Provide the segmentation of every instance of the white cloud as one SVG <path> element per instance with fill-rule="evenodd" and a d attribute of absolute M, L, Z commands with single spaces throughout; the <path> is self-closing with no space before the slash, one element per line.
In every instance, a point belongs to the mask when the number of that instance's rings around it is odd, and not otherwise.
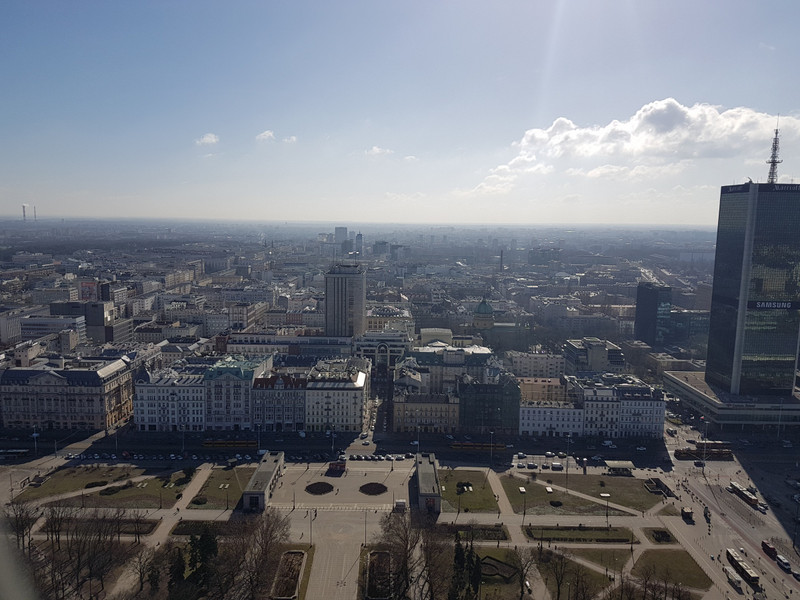
<path fill-rule="evenodd" d="M 215 134 L 211 133 L 207 133 L 202 136 L 199 139 L 195 140 L 195 144 L 199 146 L 216 145 L 219 141 L 219 137 Z"/>
<path fill-rule="evenodd" d="M 369 156 L 375 156 L 388 155 L 393 154 L 393 151 L 389 149 L 378 147 L 380 146 L 374 146 L 364 152 Z"/>
<path fill-rule="evenodd" d="M 723 159 L 741 164 L 749 157 L 755 157 L 762 161 L 767 158 L 776 117 L 744 107 L 726 109 L 713 105 L 700 103 L 685 107 L 672 97 L 646 104 L 625 120 L 613 120 L 607 124 L 582 127 L 567 118 L 559 117 L 546 129 L 529 129 L 511 146 L 517 153 L 511 160 L 490 170 L 488 175 L 471 191 L 496 194 L 509 193 L 522 186 L 522 180 L 532 176 L 562 176 L 566 179 L 560 185 L 568 185 L 570 176 L 585 179 L 633 182 L 672 177 L 698 167 L 704 161 Z M 796 138 L 800 132 L 800 119 L 785 116 L 780 123 L 782 136 Z"/>
<path fill-rule="evenodd" d="M 266 130 L 256 135 L 256 140 L 262 142 L 267 141 L 271 141 L 275 139 L 275 133 L 271 130 Z"/>
<path fill-rule="evenodd" d="M 409 155 L 404 157 L 404 160 L 408 162 L 417 162 L 419 159 L 415 156 L 413 155 Z"/>
<path fill-rule="evenodd" d="M 297 142 L 297 137 L 293 135 L 283 138 L 283 142 L 286 143 L 293 144 Z"/>

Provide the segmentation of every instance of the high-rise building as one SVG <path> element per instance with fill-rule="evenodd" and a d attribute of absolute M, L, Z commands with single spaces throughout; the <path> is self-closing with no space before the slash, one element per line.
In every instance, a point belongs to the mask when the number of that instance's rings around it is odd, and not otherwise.
<path fill-rule="evenodd" d="M 366 329 L 366 270 L 361 266 L 354 264 L 350 265 L 340 264 L 332 267 L 329 272 L 325 274 L 325 332 L 327 336 L 337 337 L 362 335 Z"/>
<path fill-rule="evenodd" d="M 636 309 L 634 327 L 634 335 L 636 339 L 643 341 L 651 346 L 664 346 L 670 331 L 671 305 L 671 287 L 651 282 L 640 282 L 637 288 Z"/>
<path fill-rule="evenodd" d="M 706 381 L 731 394 L 754 396 L 789 396 L 793 393 L 800 335 L 800 199 L 800 185 L 769 183 L 765 184 L 748 183 L 740 185 L 725 186 L 721 189 L 707 359 Z"/>

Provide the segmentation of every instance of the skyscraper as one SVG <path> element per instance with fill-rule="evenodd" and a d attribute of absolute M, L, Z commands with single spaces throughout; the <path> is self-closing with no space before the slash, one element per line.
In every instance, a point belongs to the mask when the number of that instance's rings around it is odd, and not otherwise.
<path fill-rule="evenodd" d="M 800 334 L 800 185 L 771 183 L 763 184 L 747 183 L 742 185 L 725 186 L 721 189 L 706 371 L 706 381 L 732 394 L 760 396 L 789 396 L 793 392 Z"/>
<path fill-rule="evenodd" d="M 325 274 L 325 331 L 327 336 L 355 336 L 363 334 L 366 329 L 366 272 L 364 268 L 355 264 L 351 265 L 339 264 L 332 267 L 330 271 Z"/>
<path fill-rule="evenodd" d="M 636 309 L 635 313 L 634 332 L 635 338 L 642 341 L 651 346 L 663 346 L 669 334 L 671 315 L 671 287 L 651 282 L 640 282 L 637 288 Z"/>

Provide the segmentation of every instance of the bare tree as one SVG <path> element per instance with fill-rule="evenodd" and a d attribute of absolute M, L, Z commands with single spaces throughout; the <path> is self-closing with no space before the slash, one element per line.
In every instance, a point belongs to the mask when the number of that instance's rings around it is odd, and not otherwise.
<path fill-rule="evenodd" d="M 74 513 L 74 509 L 69 506 L 61 504 L 48 505 L 44 509 L 44 515 L 45 519 L 43 529 L 49 539 L 56 549 L 61 549 L 61 535 L 66 522 Z"/>
<path fill-rule="evenodd" d="M 656 580 L 656 568 L 654 564 L 649 563 L 642 566 L 642 568 L 638 569 L 638 576 L 636 581 L 642 592 L 642 600 L 647 600 L 648 596 L 653 600 L 656 600 L 657 587 Z"/>
<path fill-rule="evenodd" d="M 440 600 L 446 599 L 453 575 L 453 563 L 454 545 L 450 537 L 436 529 L 433 522 L 425 521 L 421 533 L 421 565 L 419 581 L 420 585 L 420 595 L 423 600 Z"/>
<path fill-rule="evenodd" d="M 277 568 L 280 559 L 279 546 L 288 539 L 289 529 L 288 517 L 281 515 L 275 508 L 269 507 L 247 525 L 247 542 L 249 549 L 245 553 L 242 569 L 242 584 L 244 597 L 251 600 L 255 600 L 267 583 L 271 581 Z"/>
<path fill-rule="evenodd" d="M 543 556 L 545 560 L 543 561 L 542 568 L 553 580 L 556 587 L 556 600 L 560 600 L 563 587 L 571 570 L 571 554 L 563 551 L 548 551 Z"/>
<path fill-rule="evenodd" d="M 519 596 L 520 600 L 524 598 L 526 590 L 525 582 L 531 577 L 531 574 L 535 572 L 535 568 L 538 552 L 535 547 L 525 546 L 515 546 L 513 550 L 509 555 L 510 562 L 517 572 L 519 580 L 519 585 L 520 591 Z"/>
<path fill-rule="evenodd" d="M 385 514 L 380 521 L 381 531 L 377 541 L 388 549 L 392 561 L 394 597 L 403 598 L 407 595 L 412 581 L 412 577 L 417 567 L 416 549 L 420 541 L 420 529 L 414 525 L 411 511 L 401 512 L 393 512 Z"/>
<path fill-rule="evenodd" d="M 599 590 L 599 585 L 590 577 L 588 569 L 583 565 L 579 564 L 575 564 L 574 569 L 574 574 L 571 593 L 572 597 L 568 600 L 591 600 L 597 597 Z"/>
<path fill-rule="evenodd" d="M 132 556 L 131 563 L 139 582 L 139 592 L 143 591 L 144 585 L 147 580 L 148 574 L 154 559 L 154 551 L 152 548 L 142 547 Z"/>
<path fill-rule="evenodd" d="M 5 511 L 6 517 L 16 537 L 17 546 L 24 552 L 27 544 L 29 553 L 31 550 L 30 545 L 32 528 L 35 524 L 37 516 L 36 508 L 32 504 L 18 500 L 14 500 L 7 505 Z"/>

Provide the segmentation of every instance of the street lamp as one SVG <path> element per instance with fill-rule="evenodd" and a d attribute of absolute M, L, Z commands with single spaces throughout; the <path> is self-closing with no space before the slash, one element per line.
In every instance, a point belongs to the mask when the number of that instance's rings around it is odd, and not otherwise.
<path fill-rule="evenodd" d="M 610 529 L 609 520 L 609 504 L 610 494 L 606 493 L 601 493 L 600 496 L 606 500 L 606 513 L 607 529 Z"/>

